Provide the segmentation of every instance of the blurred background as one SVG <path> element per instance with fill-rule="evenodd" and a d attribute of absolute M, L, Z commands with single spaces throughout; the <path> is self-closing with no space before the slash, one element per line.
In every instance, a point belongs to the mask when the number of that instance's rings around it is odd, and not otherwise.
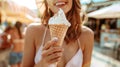
<path fill-rule="evenodd" d="M 94 47 L 92 55 L 91 67 L 120 67 L 120 0 L 80 0 L 82 8 L 81 13 L 82 16 L 85 16 L 83 21 L 85 26 L 87 26 L 93 30 L 95 36 Z M 17 53 L 21 53 L 23 52 L 24 38 L 25 31 L 27 26 L 32 23 L 40 24 L 40 18 L 42 13 L 44 9 L 43 5 L 42 7 L 41 5 L 43 1 L 43 0 L 4 0 L 0 0 L 0 67 L 11 67 L 12 61 L 10 63 L 10 60 L 14 60 L 16 58 L 14 57 L 10 58 L 10 55 L 12 51 L 19 52 Z M 13 42 L 18 45 L 16 47 L 13 43 Z M 40 8 L 38 9 L 37 10 L 37 5 Z M 36 2 L 40 4 L 36 5 Z"/>

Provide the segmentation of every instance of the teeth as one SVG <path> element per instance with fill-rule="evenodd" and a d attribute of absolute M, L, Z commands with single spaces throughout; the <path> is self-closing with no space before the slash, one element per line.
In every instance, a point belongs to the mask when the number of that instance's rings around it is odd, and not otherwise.
<path fill-rule="evenodd" d="M 60 2 L 56 3 L 56 6 L 63 5 L 66 3 L 64 2 Z"/>

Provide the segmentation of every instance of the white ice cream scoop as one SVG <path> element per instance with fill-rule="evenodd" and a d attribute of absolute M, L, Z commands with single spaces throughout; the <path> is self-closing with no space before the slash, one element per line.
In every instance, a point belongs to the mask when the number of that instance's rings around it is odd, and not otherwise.
<path fill-rule="evenodd" d="M 68 26 L 71 26 L 70 22 L 67 20 L 64 12 L 61 8 L 59 10 L 54 16 L 50 18 L 48 24 L 64 24 Z"/>

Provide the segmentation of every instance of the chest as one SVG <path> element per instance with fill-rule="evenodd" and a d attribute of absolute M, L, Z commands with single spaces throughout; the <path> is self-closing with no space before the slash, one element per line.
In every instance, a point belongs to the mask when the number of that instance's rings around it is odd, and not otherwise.
<path fill-rule="evenodd" d="M 58 67 L 65 67 L 65 64 L 66 66 L 68 62 L 71 61 L 71 58 L 72 60 L 78 51 L 79 49 L 79 47 L 78 43 L 74 42 L 76 43 L 71 43 L 66 45 L 66 43 L 64 42 L 62 47 L 64 48 L 63 56 L 62 57 L 58 64 Z"/>
<path fill-rule="evenodd" d="M 77 42 L 67 44 L 64 42 L 63 43 L 62 48 L 64 48 L 63 56 L 62 57 L 60 61 L 59 62 L 57 67 L 65 67 L 65 66 L 76 54 L 80 48 L 83 48 L 79 46 L 82 45 L 78 43 L 78 41 L 75 41 Z M 39 38 L 40 37 L 36 37 L 36 42 L 35 40 L 36 46 L 36 52 L 37 52 L 41 45 L 40 45 L 43 41 L 43 37 Z M 45 43 L 51 39 L 49 34 L 46 34 L 46 36 L 44 40 L 44 44 Z"/>

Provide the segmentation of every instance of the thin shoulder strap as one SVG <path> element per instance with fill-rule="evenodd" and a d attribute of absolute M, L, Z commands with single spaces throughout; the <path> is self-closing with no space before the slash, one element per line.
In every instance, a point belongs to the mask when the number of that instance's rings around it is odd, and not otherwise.
<path fill-rule="evenodd" d="M 44 44 L 47 31 L 47 27 L 46 26 L 44 33 L 42 40 L 41 46 L 43 46 L 43 44 Z"/>
<path fill-rule="evenodd" d="M 47 31 L 47 26 L 44 31 L 44 32 L 41 45 L 39 48 L 37 53 L 36 54 L 35 59 L 35 63 L 38 63 L 41 58 L 41 55 L 43 46 L 45 39 Z"/>

